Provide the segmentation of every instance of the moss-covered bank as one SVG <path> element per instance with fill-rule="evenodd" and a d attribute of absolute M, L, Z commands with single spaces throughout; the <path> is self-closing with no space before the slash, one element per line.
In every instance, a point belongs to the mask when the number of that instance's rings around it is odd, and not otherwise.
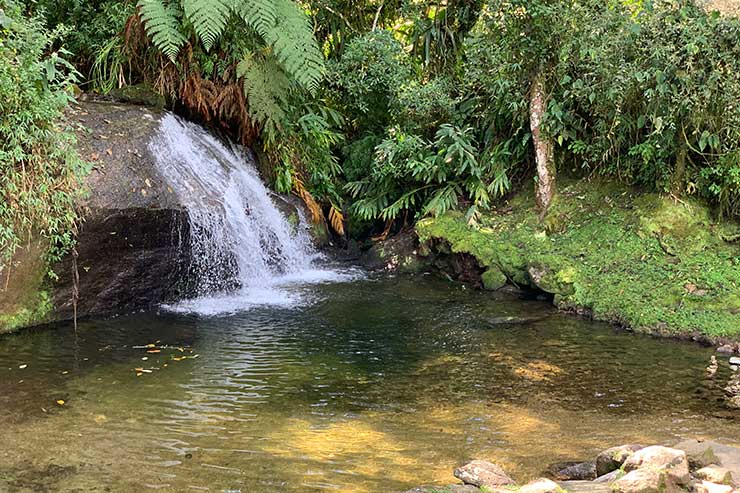
<path fill-rule="evenodd" d="M 537 287 L 555 295 L 555 303 L 561 308 L 591 314 L 595 319 L 613 322 L 641 332 L 709 340 L 740 339 L 740 225 L 714 220 L 708 209 L 698 203 L 650 194 L 643 194 L 611 184 L 581 181 L 562 184 L 560 193 L 546 218 L 542 222 L 532 207 L 534 202 L 531 193 L 523 192 L 513 198 L 506 206 L 490 212 L 474 226 L 469 226 L 461 213 L 450 213 L 439 218 L 421 220 L 416 227 L 422 243 L 440 239 L 455 253 L 470 253 L 487 271 L 482 278 L 495 281 L 489 287 L 496 288 L 502 273 L 513 284 Z"/>

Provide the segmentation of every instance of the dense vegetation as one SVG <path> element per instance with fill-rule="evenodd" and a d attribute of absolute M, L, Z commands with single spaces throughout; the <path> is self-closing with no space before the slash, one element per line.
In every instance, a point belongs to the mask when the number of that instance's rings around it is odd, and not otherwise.
<path fill-rule="evenodd" d="M 518 186 L 555 181 L 556 173 L 583 180 L 594 175 L 680 197 L 694 196 L 710 203 L 719 215 L 740 216 L 740 20 L 712 12 L 692 0 L 460 0 L 441 2 L 406 0 L 348 2 L 343 0 L 24 0 L 3 0 L 0 21 L 1 177 L 6 198 L 0 209 L 0 249 L 11 252 L 33 225 L 62 247 L 69 246 L 74 215 L 69 184 L 85 169 L 70 149 L 68 136 L 55 130 L 75 77 L 82 90 L 105 93 L 124 85 L 145 84 L 167 97 L 173 107 L 205 122 L 217 122 L 244 144 L 263 148 L 269 161 L 263 171 L 279 191 L 294 191 L 306 201 L 318 221 L 326 216 L 339 234 L 349 222 L 351 234 L 368 234 L 460 207 L 474 223 L 483 211 Z M 543 215 L 557 195 L 537 202 Z"/>

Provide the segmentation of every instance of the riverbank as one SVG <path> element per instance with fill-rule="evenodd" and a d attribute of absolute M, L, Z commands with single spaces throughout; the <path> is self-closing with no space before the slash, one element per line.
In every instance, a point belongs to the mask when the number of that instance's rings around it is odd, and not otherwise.
<path fill-rule="evenodd" d="M 474 225 L 468 225 L 462 212 L 421 220 L 415 227 L 423 246 L 436 253 L 467 254 L 476 260 L 480 284 L 495 291 L 506 284 L 539 289 L 551 294 L 557 307 L 643 333 L 689 339 L 715 344 L 738 341 L 740 337 L 740 228 L 739 224 L 715 220 L 705 206 L 693 201 L 642 193 L 613 184 L 580 181 L 561 184 L 561 191 L 544 220 L 537 216 L 531 191 L 521 192 L 503 205 L 487 213 Z"/>

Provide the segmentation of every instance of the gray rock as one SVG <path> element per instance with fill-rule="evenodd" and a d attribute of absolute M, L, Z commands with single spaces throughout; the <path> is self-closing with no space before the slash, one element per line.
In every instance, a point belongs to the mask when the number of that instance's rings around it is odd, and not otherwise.
<path fill-rule="evenodd" d="M 718 484 L 733 485 L 733 479 L 732 474 L 728 469 L 717 466 L 708 466 L 698 470 L 694 474 L 697 479 L 707 481 Z"/>
<path fill-rule="evenodd" d="M 735 352 L 735 348 L 731 345 L 726 344 L 721 346 L 716 349 L 717 352 L 723 354 L 732 354 Z"/>
<path fill-rule="evenodd" d="M 600 476 L 595 479 L 593 483 L 602 484 L 606 484 L 611 483 L 619 478 L 625 474 L 621 469 L 617 469 L 605 474 Z"/>
<path fill-rule="evenodd" d="M 486 461 L 478 460 L 474 460 L 454 470 L 454 475 L 466 484 L 473 485 L 479 487 L 496 488 L 515 484 L 514 480 L 498 465 Z"/>
<path fill-rule="evenodd" d="M 651 446 L 642 449 L 634 453 L 624 462 L 623 467 L 624 471 L 628 473 L 639 470 L 644 470 L 664 472 L 667 475 L 668 481 L 680 485 L 686 485 L 690 482 L 689 464 L 686 451 L 660 446 Z"/>
<path fill-rule="evenodd" d="M 686 452 L 689 462 L 690 469 L 695 470 L 714 464 L 721 464 L 720 459 L 715 455 L 712 445 L 694 440 L 689 440 L 687 441 L 681 442 L 674 447 L 675 448 Z"/>
<path fill-rule="evenodd" d="M 557 480 L 563 481 L 582 480 L 592 480 L 597 478 L 595 461 L 590 461 L 588 462 L 576 462 L 556 464 L 550 467 L 549 470 L 553 477 Z"/>
<path fill-rule="evenodd" d="M 740 357 L 731 357 L 729 360 L 729 364 L 732 365 L 736 366 L 740 366 Z"/>
<path fill-rule="evenodd" d="M 596 466 L 596 471 L 597 477 L 599 477 L 620 468 L 625 461 L 629 457 L 635 452 L 645 447 L 638 444 L 628 444 L 607 449 L 600 453 L 597 457 L 595 462 Z"/>
<path fill-rule="evenodd" d="M 631 471 L 619 479 L 612 483 L 612 490 L 616 493 L 681 493 L 683 490 L 672 482 L 664 471 L 659 471 L 645 468 Z"/>
<path fill-rule="evenodd" d="M 551 480 L 546 478 L 540 478 L 526 484 L 519 489 L 519 493 L 561 493 L 561 488 L 558 484 Z"/>

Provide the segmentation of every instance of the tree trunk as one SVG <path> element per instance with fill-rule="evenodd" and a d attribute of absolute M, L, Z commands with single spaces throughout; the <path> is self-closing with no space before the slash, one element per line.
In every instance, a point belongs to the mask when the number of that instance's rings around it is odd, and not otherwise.
<path fill-rule="evenodd" d="M 672 180 L 672 184 L 671 188 L 674 194 L 679 196 L 682 195 L 683 189 L 683 183 L 686 170 L 686 163 L 688 152 L 685 131 L 682 129 L 677 138 L 678 139 L 677 146 L 676 164 Z"/>
<path fill-rule="evenodd" d="M 552 200 L 555 190 L 555 184 L 556 172 L 553 159 L 553 144 L 542 135 L 541 126 L 546 108 L 546 97 L 541 77 L 538 75 L 533 84 L 530 97 L 530 125 L 535 151 L 536 163 L 538 180 L 535 189 L 536 204 L 543 216 L 546 212 Z"/>

